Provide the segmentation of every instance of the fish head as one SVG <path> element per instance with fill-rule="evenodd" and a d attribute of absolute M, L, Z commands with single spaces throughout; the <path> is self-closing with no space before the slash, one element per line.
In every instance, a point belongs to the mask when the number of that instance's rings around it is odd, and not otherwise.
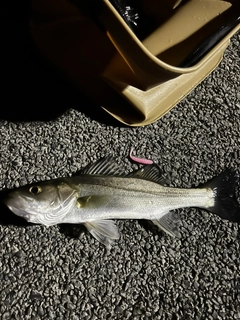
<path fill-rule="evenodd" d="M 15 214 L 25 219 L 29 222 L 33 223 L 37 223 L 47 225 L 52 225 L 60 223 L 62 219 L 76 203 L 77 199 L 75 190 L 65 182 L 56 182 L 48 181 L 50 182 L 45 182 L 34 184 L 27 186 L 21 187 L 9 193 L 5 203 L 10 210 Z"/>

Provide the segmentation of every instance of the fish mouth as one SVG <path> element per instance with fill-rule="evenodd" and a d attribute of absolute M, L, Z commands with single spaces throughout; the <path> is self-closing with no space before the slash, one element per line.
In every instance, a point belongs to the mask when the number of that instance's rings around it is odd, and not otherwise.
<path fill-rule="evenodd" d="M 7 205 L 7 206 L 12 212 L 18 216 L 25 218 L 28 222 L 30 217 L 29 214 L 25 212 L 27 211 L 24 211 L 18 208 L 14 207 L 10 205 Z"/>
<path fill-rule="evenodd" d="M 7 199 L 4 201 L 6 206 L 15 214 L 18 216 L 25 218 L 27 220 L 29 220 L 29 215 L 26 211 L 26 210 L 19 208 L 19 205 L 17 206 L 13 204 L 15 203 L 20 199 L 16 199 L 16 198 L 11 196 L 10 194 Z"/>

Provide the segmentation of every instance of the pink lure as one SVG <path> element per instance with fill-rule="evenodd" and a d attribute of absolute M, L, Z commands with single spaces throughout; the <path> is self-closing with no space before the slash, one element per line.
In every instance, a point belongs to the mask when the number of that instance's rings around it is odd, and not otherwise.
<path fill-rule="evenodd" d="M 131 160 L 137 163 L 145 165 L 152 164 L 154 163 L 152 160 L 141 158 L 133 156 L 132 153 L 134 149 L 135 148 L 131 148 L 129 156 L 130 156 Z"/>

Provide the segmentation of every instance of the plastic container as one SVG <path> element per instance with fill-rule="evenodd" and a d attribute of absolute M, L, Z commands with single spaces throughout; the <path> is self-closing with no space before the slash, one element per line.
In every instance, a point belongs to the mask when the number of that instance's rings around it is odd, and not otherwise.
<path fill-rule="evenodd" d="M 61 70 L 69 80 L 114 117 L 127 125 L 136 126 L 146 125 L 153 122 L 162 116 L 182 99 L 210 73 L 220 62 L 232 36 L 240 29 L 239 23 L 234 27 L 219 41 L 198 61 L 190 67 L 179 67 L 180 63 L 201 43 L 216 33 L 224 26 L 232 22 L 240 11 L 240 1 L 202 0 L 176 1 L 157 0 L 142 2 L 143 9 L 154 19 L 156 27 L 145 39 L 140 40 L 125 22 L 118 12 L 108 0 L 100 0 L 93 19 L 87 7 L 77 2 L 72 2 L 52 0 L 32 0 L 33 15 L 31 24 L 31 28 L 34 41 L 43 54 Z M 96 16 L 100 23 L 96 23 Z"/>

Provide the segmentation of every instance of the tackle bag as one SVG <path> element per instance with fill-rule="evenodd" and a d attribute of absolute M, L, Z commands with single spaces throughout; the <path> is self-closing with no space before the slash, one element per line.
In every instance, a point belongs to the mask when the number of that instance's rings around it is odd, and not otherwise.
<path fill-rule="evenodd" d="M 66 0 L 31 0 L 32 14 L 30 25 L 33 41 L 42 54 L 63 73 L 66 78 L 79 88 L 97 104 L 121 122 L 131 126 L 142 126 L 153 122 L 162 116 L 181 100 L 211 72 L 220 62 L 232 36 L 239 30 L 240 0 L 143 0 L 139 1 L 103 0 L 94 1 Z"/>

